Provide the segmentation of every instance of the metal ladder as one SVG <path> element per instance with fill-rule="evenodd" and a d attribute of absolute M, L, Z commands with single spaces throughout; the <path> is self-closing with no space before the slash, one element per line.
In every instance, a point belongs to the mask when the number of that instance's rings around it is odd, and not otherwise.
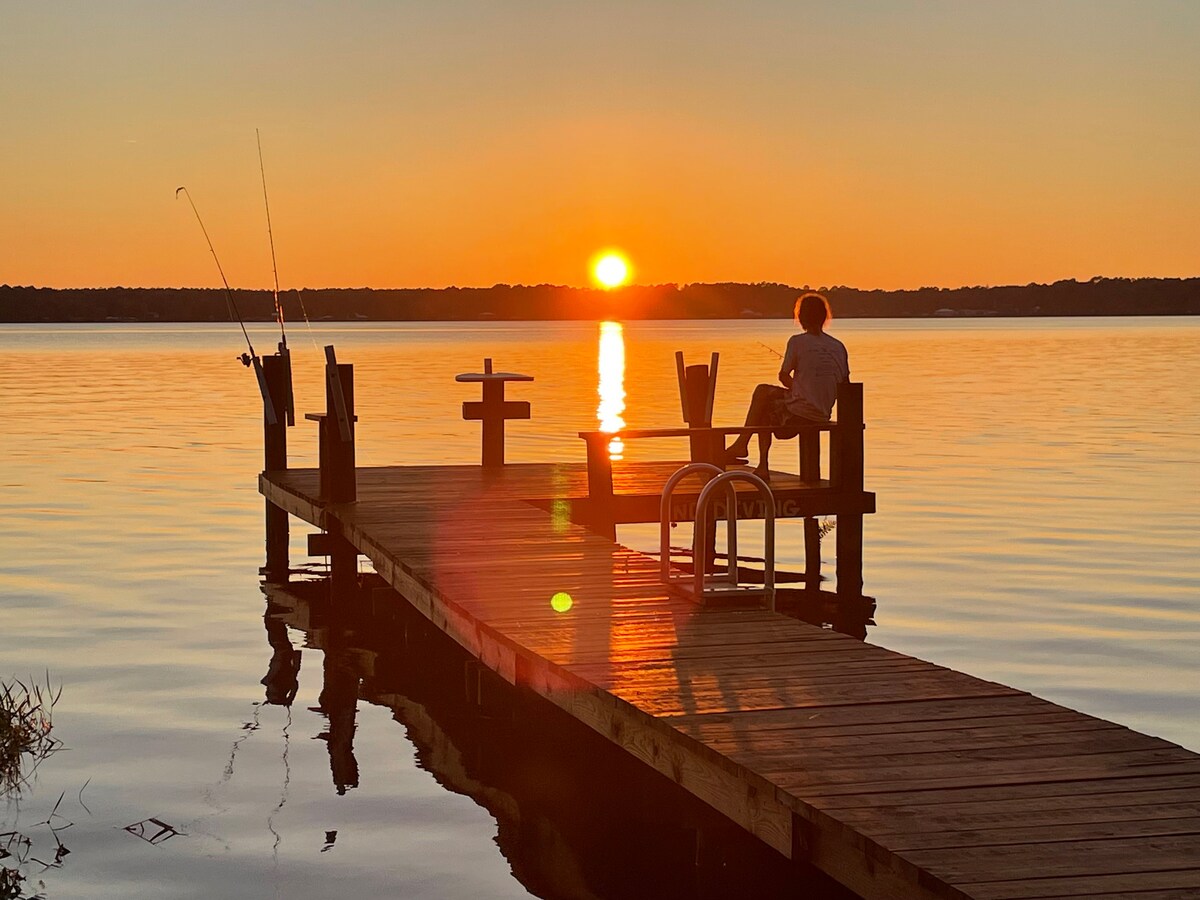
<path fill-rule="evenodd" d="M 660 569 L 662 581 L 700 603 L 710 600 L 760 596 L 765 597 L 768 609 L 775 610 L 775 502 L 770 486 L 759 476 L 743 471 L 724 471 L 712 463 L 691 463 L 677 470 L 664 485 L 660 507 Z M 762 585 L 740 585 L 738 581 L 737 546 L 737 504 L 734 481 L 743 481 L 754 485 L 764 500 L 764 581 Z M 689 474 L 707 472 L 715 475 L 702 489 L 697 502 L 693 531 L 692 554 L 694 570 L 692 575 L 672 570 L 670 563 L 671 500 L 676 487 Z M 710 563 L 705 535 L 708 529 L 709 510 L 720 491 L 725 497 L 727 526 L 726 545 L 728 563 L 726 572 L 707 576 L 706 571 Z"/>

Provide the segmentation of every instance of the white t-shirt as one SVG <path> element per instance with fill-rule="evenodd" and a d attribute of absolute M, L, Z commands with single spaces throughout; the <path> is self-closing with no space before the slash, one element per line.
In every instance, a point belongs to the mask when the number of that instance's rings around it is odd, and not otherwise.
<path fill-rule="evenodd" d="M 836 397 L 838 383 L 849 380 L 848 354 L 844 345 L 837 339 L 823 332 L 818 334 L 802 332 L 789 338 L 780 375 L 792 374 L 793 381 L 785 403 L 791 414 L 814 421 L 829 421 Z"/>

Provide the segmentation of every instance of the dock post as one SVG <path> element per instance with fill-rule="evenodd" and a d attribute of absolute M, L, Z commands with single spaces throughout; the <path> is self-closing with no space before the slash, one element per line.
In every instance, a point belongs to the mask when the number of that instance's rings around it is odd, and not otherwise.
<path fill-rule="evenodd" d="M 504 465 L 505 447 L 505 420 L 502 414 L 486 415 L 482 422 L 481 463 L 484 467 L 495 467 Z M 492 380 L 482 382 L 482 403 L 485 410 L 498 410 L 504 405 L 505 382 Z M 492 360 L 488 359 L 485 366 L 485 371 L 490 373 Z"/>
<path fill-rule="evenodd" d="M 861 600 L 863 588 L 862 564 L 863 550 L 863 514 L 860 510 L 864 483 L 863 387 L 861 383 L 846 382 L 838 385 L 837 402 L 837 428 L 831 435 L 831 478 L 835 488 L 843 497 L 843 502 L 852 502 L 857 510 L 853 512 L 841 512 L 836 515 L 837 592 L 840 604 L 844 607 Z"/>
<path fill-rule="evenodd" d="M 614 509 L 614 492 L 612 462 L 608 447 L 610 435 L 598 432 L 589 434 L 586 440 L 589 513 L 588 518 L 588 529 L 610 540 L 616 540 Z"/>
<path fill-rule="evenodd" d="M 353 365 L 337 363 L 333 346 L 325 346 L 326 362 L 326 411 L 322 414 L 309 414 L 305 417 L 319 423 L 319 449 L 320 499 L 329 504 L 354 502 L 357 498 L 356 479 L 354 389 Z M 344 594 L 357 586 L 357 549 L 340 534 L 329 531 L 325 547 L 330 560 L 330 573 L 335 596 Z"/>
<path fill-rule="evenodd" d="M 820 468 L 820 432 L 814 429 L 803 429 L 798 436 L 800 480 L 807 484 L 813 484 L 819 481 L 821 477 Z"/>
<path fill-rule="evenodd" d="M 356 497 L 354 385 L 353 365 L 337 363 L 331 346 L 326 346 L 326 413 L 320 420 L 320 466 L 322 499 L 331 503 L 353 502 Z"/>
<path fill-rule="evenodd" d="M 266 558 L 262 573 L 273 581 L 286 582 L 289 574 L 289 524 L 287 512 L 270 501 L 265 499 L 265 546 Z M 272 423 L 264 405 L 264 471 L 287 470 L 287 417 L 278 415 Z M 287 356 L 273 355 L 261 359 L 268 392 L 275 410 L 285 410 L 290 396 L 290 369 Z"/>
<path fill-rule="evenodd" d="M 332 597 L 337 598 L 353 597 L 358 588 L 358 552 L 354 545 L 340 535 L 329 534 L 328 549 Z"/>
<path fill-rule="evenodd" d="M 807 591 L 815 596 L 820 591 L 821 573 L 821 550 L 820 527 L 815 517 L 805 517 L 803 523 L 805 572 L 805 587 Z"/>

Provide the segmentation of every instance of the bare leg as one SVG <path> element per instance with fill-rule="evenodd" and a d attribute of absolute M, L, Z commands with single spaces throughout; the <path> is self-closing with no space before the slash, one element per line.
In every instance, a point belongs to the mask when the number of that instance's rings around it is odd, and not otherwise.
<path fill-rule="evenodd" d="M 769 454 L 772 443 L 772 434 L 768 431 L 759 433 L 759 462 L 755 469 L 755 474 L 765 480 L 769 480 Z"/>
<path fill-rule="evenodd" d="M 773 385 L 760 384 L 755 388 L 747 414 L 745 422 L 746 427 L 754 427 L 770 424 L 769 410 L 773 397 L 783 388 Z M 748 452 L 750 440 L 750 434 L 742 434 L 726 451 L 726 458 L 731 459 L 745 457 Z M 764 433 L 760 435 L 760 449 L 762 440 L 765 436 L 769 446 L 770 436 Z"/>

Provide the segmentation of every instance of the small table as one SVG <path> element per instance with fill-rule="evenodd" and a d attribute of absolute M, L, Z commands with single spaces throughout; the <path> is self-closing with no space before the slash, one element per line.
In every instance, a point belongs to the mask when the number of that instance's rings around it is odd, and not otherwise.
<path fill-rule="evenodd" d="M 498 467 L 504 465 L 505 421 L 509 419 L 529 419 L 531 415 L 530 403 L 526 401 L 505 401 L 505 382 L 531 382 L 535 379 L 529 375 L 493 371 L 493 362 L 491 358 L 484 358 L 484 373 L 467 373 L 456 375 L 456 382 L 482 382 L 482 401 L 464 401 L 462 414 L 464 420 L 482 420 L 482 466 L 487 467 Z"/>

